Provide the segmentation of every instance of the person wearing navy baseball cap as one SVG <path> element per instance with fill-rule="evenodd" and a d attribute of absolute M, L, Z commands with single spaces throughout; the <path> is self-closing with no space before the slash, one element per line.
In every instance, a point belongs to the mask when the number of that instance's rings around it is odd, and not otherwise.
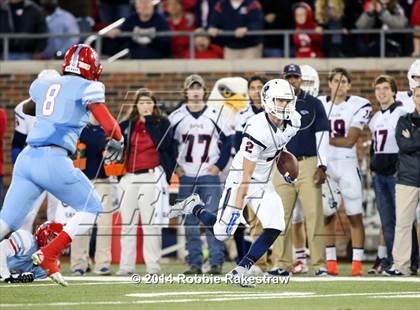
<path fill-rule="evenodd" d="M 283 70 L 284 77 L 294 89 L 297 97 L 296 110 L 302 115 L 302 125 L 298 133 L 287 143 L 287 149 L 298 159 L 300 174 L 295 184 L 288 184 L 282 181 L 282 177 L 278 171 L 274 171 L 273 180 L 276 190 L 282 198 L 284 206 L 286 224 L 290 221 L 296 200 L 299 198 L 304 212 L 307 230 L 307 239 L 311 255 L 311 263 L 315 276 L 324 276 L 328 275 L 325 265 L 325 241 L 323 237 L 324 233 L 324 222 L 321 191 L 321 184 L 326 180 L 326 151 L 328 147 L 328 138 L 321 139 L 329 136 L 329 122 L 321 101 L 307 93 L 301 89 L 302 73 L 298 64 L 287 64 Z M 275 276 L 287 276 L 293 267 L 292 242 L 292 225 L 288 225 L 284 234 L 280 235 L 273 246 L 273 269 L 267 273 Z"/>
<path fill-rule="evenodd" d="M 300 65 L 294 64 L 289 64 L 285 66 L 283 71 L 284 73 L 284 77 L 286 78 L 290 76 L 294 76 L 301 77 L 302 75 L 301 70 L 299 66 Z"/>

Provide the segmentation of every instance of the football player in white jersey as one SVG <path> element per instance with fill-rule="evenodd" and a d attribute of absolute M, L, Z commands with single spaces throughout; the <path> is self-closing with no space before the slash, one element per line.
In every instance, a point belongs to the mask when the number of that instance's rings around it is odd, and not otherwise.
<path fill-rule="evenodd" d="M 372 111 L 370 102 L 364 98 L 348 94 L 351 87 L 351 75 L 345 68 L 334 68 L 329 75 L 329 81 L 330 95 L 319 97 L 326 111 L 330 124 L 330 134 L 327 167 L 328 174 L 333 186 L 338 188 L 344 203 L 345 211 L 351 225 L 351 236 L 353 249 L 352 266 L 352 276 L 362 276 L 363 264 L 362 266 L 364 243 L 364 236 L 361 177 L 359 171 L 356 147 L 356 143 L 369 119 Z M 327 272 L 332 275 L 338 275 L 338 269 L 335 242 L 335 229 L 337 205 L 328 203 L 335 200 L 329 199 L 328 188 L 323 188 L 324 203 L 324 210 L 326 229 L 328 235 L 326 245 Z M 333 191 L 338 190 L 333 187 Z"/>
<path fill-rule="evenodd" d="M 290 272 L 294 273 L 306 273 L 309 269 L 307 265 L 306 242 L 306 235 L 304 221 L 304 213 L 303 208 L 298 198 L 296 202 L 294 207 L 292 216 L 293 238 L 294 255 L 295 261 Z M 302 65 L 300 67 L 302 74 L 302 80 L 301 89 L 312 96 L 317 97 L 319 92 L 320 82 L 318 72 L 312 67 L 308 65 Z"/>
<path fill-rule="evenodd" d="M 263 233 L 253 242 L 248 253 L 230 273 L 235 276 L 246 276 L 249 270 L 254 264 L 269 248 L 285 228 L 285 221 L 282 200 L 275 190 L 271 180 L 273 166 L 275 167 L 276 159 L 289 141 L 299 131 L 301 115 L 295 110 L 296 97 L 293 88 L 286 80 L 274 79 L 264 85 L 261 95 L 265 113 L 259 113 L 248 120 L 240 149 L 233 159 L 230 171 L 226 181 L 223 195 L 220 200 L 217 216 L 213 213 L 207 211 L 200 200 L 199 195 L 194 195 L 181 206 L 177 204 L 171 211 L 173 217 L 181 213 L 194 215 L 206 225 L 213 228 L 213 232 L 217 239 L 222 241 L 226 240 L 233 235 L 240 221 L 245 204 L 249 205 L 262 223 Z M 285 177 L 287 182 L 293 182 L 290 177 Z"/>
<path fill-rule="evenodd" d="M 380 110 L 374 114 L 369 124 L 369 127 L 372 134 L 372 143 L 373 155 L 371 158 L 371 163 L 372 179 L 385 242 L 387 250 L 387 257 L 383 263 L 384 267 L 391 266 L 393 261 L 392 252 L 394 237 L 396 216 L 395 215 L 395 189 L 396 179 L 395 174 L 397 170 L 398 154 L 399 150 L 395 136 L 395 131 L 397 122 L 401 116 L 407 114 L 407 111 L 401 102 L 396 101 L 395 97 L 397 93 L 397 84 L 393 77 L 386 75 L 380 75 L 374 80 L 375 94 L 376 98 L 380 105 Z"/>
<path fill-rule="evenodd" d="M 256 75 L 248 78 L 248 86 L 249 106 L 238 112 L 235 119 L 235 138 L 234 142 L 235 154 L 240 148 L 244 131 L 247 121 L 254 115 L 264 111 L 261 101 L 261 91 L 263 86 L 267 81 L 265 77 Z M 252 239 L 257 238 L 262 232 L 262 226 L 258 219 L 250 208 L 246 208 L 244 214 L 250 226 L 250 235 Z M 245 249 L 244 230 L 244 226 L 241 225 L 236 231 L 234 238 L 236 243 L 238 254 L 239 261 L 246 254 Z M 252 273 L 256 275 L 262 274 L 267 268 L 267 257 L 263 256 L 252 268 Z M 242 245 L 242 253 L 239 252 Z M 242 234 L 242 240 L 240 239 Z"/>
<path fill-rule="evenodd" d="M 201 76 L 194 74 L 187 77 L 184 82 L 184 91 L 187 102 L 168 116 L 173 128 L 174 138 L 178 145 L 178 166 L 176 170 L 180 180 L 179 199 L 185 198 L 195 192 L 201 195 L 209 211 L 216 212 L 218 202 L 222 193 L 222 189 L 219 175 L 229 161 L 231 152 L 233 131 L 221 113 L 207 106 L 204 100 L 205 96 L 205 83 Z M 196 217 L 190 215 L 185 217 L 185 227 L 187 243 L 189 269 L 184 273 L 189 274 L 200 274 L 203 261 L 199 222 Z M 211 267 L 209 273 L 214 274 L 221 274 L 224 260 L 224 244 L 207 231 L 207 238 L 209 249 L 209 262 Z"/>
<path fill-rule="evenodd" d="M 420 59 L 416 59 L 412 64 L 409 69 L 407 73 L 407 77 L 409 82 L 409 90 L 407 91 L 401 91 L 397 92 L 396 99 L 396 101 L 401 101 L 404 106 L 409 113 L 413 112 L 415 110 L 415 106 L 413 98 L 413 92 L 414 88 L 420 85 Z"/>
<path fill-rule="evenodd" d="M 26 104 L 31 102 L 31 97 L 18 104 L 15 108 L 15 130 L 12 141 L 11 153 L 12 163 L 14 164 L 19 154 L 24 148 L 26 145 L 26 138 L 34 125 L 36 120 L 35 114 L 35 110 L 25 108 Z M 26 216 L 24 224 L 20 228 L 26 230 L 32 233 L 33 228 L 33 224 L 38 213 L 39 209 L 46 197 L 48 198 L 47 220 L 54 221 L 56 209 L 54 204 L 51 202 L 57 200 L 55 197 L 45 191 L 40 196 L 35 203 L 33 210 Z M 49 79 L 55 78 L 61 75 L 56 70 L 50 69 L 45 69 L 38 74 L 38 78 Z M 28 113 L 24 113 L 24 108 L 25 110 Z"/>

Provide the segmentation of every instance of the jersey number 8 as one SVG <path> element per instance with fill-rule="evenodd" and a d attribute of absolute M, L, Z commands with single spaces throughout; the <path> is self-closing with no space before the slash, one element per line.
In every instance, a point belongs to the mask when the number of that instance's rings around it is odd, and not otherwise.
<path fill-rule="evenodd" d="M 46 116 L 50 116 L 53 114 L 54 108 L 56 102 L 56 98 L 62 85 L 58 84 L 52 84 L 48 89 L 46 93 L 45 99 L 43 103 L 43 115 Z"/>

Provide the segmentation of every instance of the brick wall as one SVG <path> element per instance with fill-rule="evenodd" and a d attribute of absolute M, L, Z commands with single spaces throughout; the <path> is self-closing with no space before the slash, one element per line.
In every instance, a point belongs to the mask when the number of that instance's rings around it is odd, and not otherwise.
<path fill-rule="evenodd" d="M 133 91 L 140 87 L 147 87 L 156 92 L 159 100 L 163 100 L 165 105 L 174 105 L 182 99 L 182 88 L 183 80 L 187 74 L 183 73 L 113 73 L 103 75 L 102 80 L 106 86 L 107 105 L 110 107 L 112 113 L 117 116 L 121 105 L 125 100 L 127 91 Z M 13 108 L 20 102 L 28 97 L 28 89 L 31 82 L 36 76 L 35 74 L 0 74 L 0 106 L 5 107 L 8 118 L 8 130 L 4 141 L 5 157 L 5 183 L 9 185 L 11 168 L 10 161 L 10 150 L 11 140 L 14 128 L 14 117 Z M 372 89 L 372 82 L 375 76 L 384 73 L 390 74 L 397 78 L 399 86 L 402 90 L 407 87 L 406 73 L 402 71 L 352 71 L 352 92 L 368 98 L 375 104 L 374 95 Z M 237 72 L 233 73 L 227 72 L 212 72 L 210 73 L 201 73 L 205 79 L 210 90 L 217 79 L 228 76 L 239 76 L 248 77 L 254 74 L 254 72 Z M 321 84 L 321 94 L 328 91 L 327 84 L 327 73 L 320 72 Z M 278 77 L 272 73 L 268 73 L 267 77 Z"/>

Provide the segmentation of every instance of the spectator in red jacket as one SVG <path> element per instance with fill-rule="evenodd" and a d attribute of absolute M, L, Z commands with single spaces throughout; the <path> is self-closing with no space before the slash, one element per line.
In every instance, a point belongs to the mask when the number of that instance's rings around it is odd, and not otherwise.
<path fill-rule="evenodd" d="M 412 10 L 411 20 L 411 24 L 413 28 L 420 29 L 420 0 L 416 0 Z M 419 34 L 418 32 L 413 34 L 413 45 L 414 49 L 412 57 L 420 57 L 420 32 Z"/>
<path fill-rule="evenodd" d="M 211 41 L 210 36 L 202 34 L 204 35 L 199 35 L 195 37 L 194 43 L 195 47 L 195 58 L 198 59 L 222 59 L 224 54 L 222 49 L 219 45 L 211 43 Z M 190 51 L 188 50 L 186 54 L 186 58 L 191 58 Z M 195 31 L 199 32 L 204 31 L 204 29 L 200 28 Z"/>
<path fill-rule="evenodd" d="M 318 33 L 312 34 L 299 33 L 294 35 L 293 39 L 296 51 L 296 58 L 307 58 L 322 57 L 322 35 Z M 315 30 L 317 25 L 314 20 L 312 8 L 308 4 L 303 2 L 300 2 L 295 5 L 294 9 L 294 13 L 296 28 L 298 30 L 304 31 L 307 30 Z"/>
<path fill-rule="evenodd" d="M 195 18 L 193 14 L 184 11 L 183 0 L 167 0 L 166 5 L 167 5 L 168 19 L 167 19 L 169 26 L 170 30 L 175 31 L 193 31 L 195 28 Z M 190 41 L 188 36 L 173 36 L 171 40 L 172 47 L 172 51 L 174 58 L 185 58 L 189 48 Z"/>
<path fill-rule="evenodd" d="M 3 143 L 4 137 L 7 127 L 7 118 L 6 113 L 4 109 L 0 107 L 0 205 L 2 205 L 2 201 L 3 183 L 3 178 L 4 174 L 3 165 L 4 164 L 3 159 Z"/>

